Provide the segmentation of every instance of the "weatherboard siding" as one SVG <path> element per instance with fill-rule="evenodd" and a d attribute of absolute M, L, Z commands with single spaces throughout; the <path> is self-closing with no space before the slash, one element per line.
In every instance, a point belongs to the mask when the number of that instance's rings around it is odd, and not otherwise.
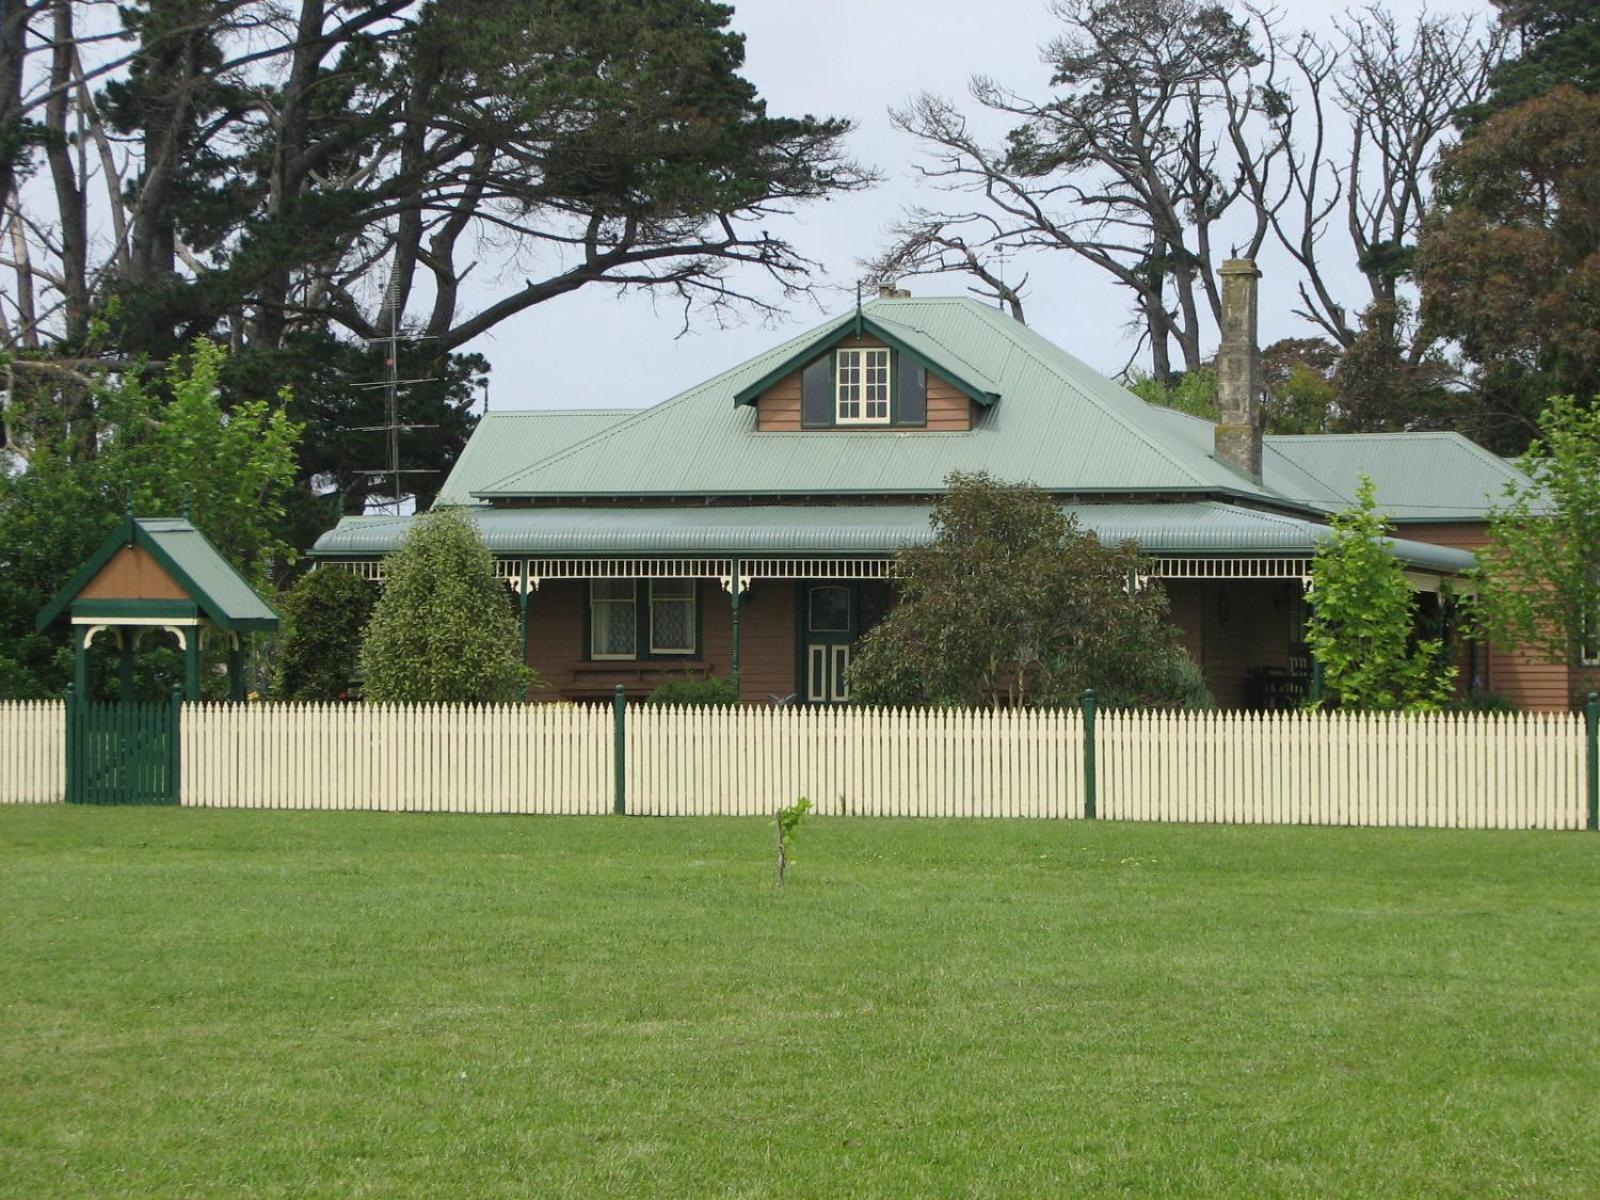
<path fill-rule="evenodd" d="M 545 686 L 529 694 L 531 700 L 546 701 L 601 699 L 621 683 L 631 698 L 641 699 L 661 683 L 687 671 L 727 678 L 731 673 L 731 608 L 728 594 L 713 580 L 700 581 L 701 652 L 694 660 L 588 661 L 585 650 L 587 583 L 581 580 L 546 580 L 530 597 L 527 664 L 538 672 Z M 748 702 L 764 703 L 795 692 L 794 589 L 790 580 L 764 580 L 755 582 L 744 594 L 741 618 L 741 697 Z"/>
<path fill-rule="evenodd" d="M 79 599 L 117 599 L 186 600 L 190 598 L 185 591 L 147 550 L 137 545 L 120 549 L 79 593 Z"/>
<path fill-rule="evenodd" d="M 1228 709 L 1244 708 L 1249 698 L 1248 680 L 1251 670 L 1266 667 L 1286 668 L 1289 664 L 1291 605 L 1291 589 L 1300 586 L 1292 581 L 1272 580 L 1268 581 L 1173 581 L 1168 590 L 1172 598 L 1171 618 L 1182 633 L 1186 647 L 1197 656 L 1217 706 Z"/>
<path fill-rule="evenodd" d="M 797 371 L 780 380 L 757 396 L 757 430 L 761 432 L 795 432 L 803 429 L 801 406 L 801 373 Z M 929 372 L 927 380 L 927 424 L 924 428 L 931 431 L 963 432 L 972 428 L 975 405 L 964 393 L 935 373 Z M 881 348 L 885 343 L 869 335 L 847 337 L 838 344 L 838 348 Z M 864 425 L 828 427 L 843 432 L 883 430 L 883 426 Z"/>
<path fill-rule="evenodd" d="M 1533 711 L 1566 711 L 1572 703 L 1574 678 L 1566 664 L 1548 662 L 1529 651 L 1504 649 L 1490 645 L 1477 682 L 1480 688 L 1503 696 L 1523 708 Z M 1475 552 L 1488 543 L 1488 526 L 1482 522 L 1438 522 L 1434 523 L 1409 523 L 1396 527 L 1396 533 L 1404 538 Z"/>
<path fill-rule="evenodd" d="M 763 704 L 792 694 L 796 691 L 795 588 L 792 580 L 764 579 L 752 582 L 741 597 L 741 664 L 740 697 L 743 702 Z M 727 592 L 711 583 L 703 593 L 702 622 L 704 656 L 712 665 L 713 673 L 726 677 L 731 673 L 731 603 Z"/>

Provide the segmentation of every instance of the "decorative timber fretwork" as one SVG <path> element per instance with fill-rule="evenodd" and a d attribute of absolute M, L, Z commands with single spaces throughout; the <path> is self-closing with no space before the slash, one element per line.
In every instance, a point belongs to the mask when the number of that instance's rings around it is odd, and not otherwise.
<path fill-rule="evenodd" d="M 1312 559 L 1307 558 L 1164 558 L 1156 559 L 1154 575 L 1161 578 L 1196 579 L 1283 579 L 1304 580 L 1310 577 Z"/>
<path fill-rule="evenodd" d="M 896 561 L 892 557 L 696 558 L 528 558 L 496 557 L 496 575 L 518 591 L 537 590 L 545 580 L 683 578 L 716 579 L 728 591 L 736 573 L 742 590 L 752 581 L 766 579 L 890 579 L 896 575 Z M 1144 578 L 1212 580 L 1278 579 L 1305 582 L 1311 577 L 1311 557 L 1163 557 L 1150 560 L 1153 568 Z M 321 559 L 318 567 L 347 570 L 369 581 L 383 582 L 383 559 Z"/>

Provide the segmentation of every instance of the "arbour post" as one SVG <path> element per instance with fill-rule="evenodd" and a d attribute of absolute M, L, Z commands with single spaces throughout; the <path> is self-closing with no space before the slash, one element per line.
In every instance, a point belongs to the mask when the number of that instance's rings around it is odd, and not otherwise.
<path fill-rule="evenodd" d="M 88 648 L 86 639 L 88 631 L 84 625 L 74 624 L 72 628 L 72 640 L 74 656 L 74 664 L 73 685 L 81 698 L 87 699 L 89 695 L 87 657 Z"/>
<path fill-rule="evenodd" d="M 1585 709 L 1587 741 L 1587 830 L 1600 832 L 1600 692 L 1589 692 Z"/>
<path fill-rule="evenodd" d="M 1085 788 L 1084 815 L 1086 819 L 1097 819 L 1097 770 L 1095 742 L 1096 714 L 1094 689 L 1085 689 L 1082 698 L 1084 729 L 1084 774 Z"/>
<path fill-rule="evenodd" d="M 626 698 L 624 685 L 616 684 L 614 693 L 613 716 L 614 797 L 613 808 L 614 815 L 626 815 L 626 746 L 625 742 L 626 724 Z"/>
<path fill-rule="evenodd" d="M 184 694 L 189 699 L 198 701 L 200 694 L 200 626 L 194 625 L 187 628 L 184 638 Z"/>
<path fill-rule="evenodd" d="M 230 634 L 227 658 L 227 666 L 229 685 L 229 700 L 235 702 L 243 702 L 246 698 L 244 671 L 244 652 L 242 636 L 237 634 Z"/>

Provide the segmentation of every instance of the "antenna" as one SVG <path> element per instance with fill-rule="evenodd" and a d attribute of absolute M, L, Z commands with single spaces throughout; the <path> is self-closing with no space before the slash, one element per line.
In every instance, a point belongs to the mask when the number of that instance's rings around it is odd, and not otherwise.
<path fill-rule="evenodd" d="M 382 348 L 384 362 L 383 379 L 355 385 L 357 390 L 384 389 L 384 424 L 352 428 L 351 432 L 382 432 L 386 437 L 387 466 L 379 469 L 355 471 L 357 475 L 388 479 L 393 513 L 399 516 L 405 496 L 402 477 L 412 474 L 436 474 L 432 469 L 403 469 L 400 457 L 400 435 L 402 431 L 438 427 L 430 424 L 409 424 L 400 422 L 398 411 L 398 386 L 432 382 L 434 377 L 400 378 L 398 364 L 401 310 L 400 281 L 397 269 L 392 267 L 383 291 L 383 307 L 386 313 L 388 330 L 386 335 L 367 339 L 368 345 Z"/>

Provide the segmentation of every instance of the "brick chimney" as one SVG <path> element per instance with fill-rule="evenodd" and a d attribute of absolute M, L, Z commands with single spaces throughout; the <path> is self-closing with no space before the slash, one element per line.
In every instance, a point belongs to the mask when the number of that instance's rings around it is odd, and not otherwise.
<path fill-rule="evenodd" d="M 1261 366 L 1257 342 L 1259 270 L 1252 259 L 1231 259 L 1224 262 L 1219 271 L 1222 283 L 1221 343 L 1217 358 L 1217 390 L 1219 417 L 1214 434 L 1214 457 L 1260 483 L 1262 476 Z"/>

